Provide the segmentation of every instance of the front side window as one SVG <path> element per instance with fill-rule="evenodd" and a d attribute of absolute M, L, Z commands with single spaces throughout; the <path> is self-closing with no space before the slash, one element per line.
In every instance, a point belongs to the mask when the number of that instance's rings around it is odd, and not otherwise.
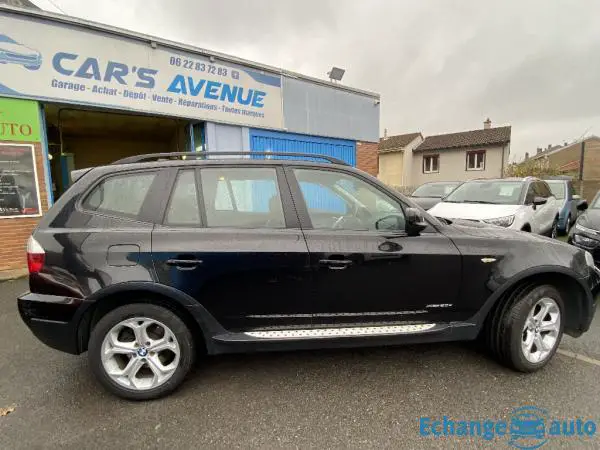
<path fill-rule="evenodd" d="M 285 223 L 283 209 L 277 179 L 277 174 L 275 168 L 207 168 L 201 170 L 201 178 L 202 194 L 208 227 L 265 228 L 285 228 Z"/>
<path fill-rule="evenodd" d="M 543 182 L 538 182 L 538 193 L 539 191 L 541 197 L 546 198 L 548 198 L 553 195 L 547 183 Z"/>
<path fill-rule="evenodd" d="M 357 177 L 340 172 L 311 169 L 294 169 L 295 176 L 300 186 L 303 199 L 314 229 L 334 229 L 363 231 L 386 230 L 405 230 L 404 214 L 400 203 L 375 187 Z"/>
<path fill-rule="evenodd" d="M 466 169 L 469 170 L 485 170 L 485 161 L 486 151 L 473 151 L 471 152 L 467 152 Z"/>
<path fill-rule="evenodd" d="M 438 173 L 439 171 L 439 155 L 430 155 L 426 156 L 423 156 L 423 173 Z"/>
<path fill-rule="evenodd" d="M 93 211 L 136 219 L 139 215 L 140 211 L 157 173 L 139 172 L 113 176 L 105 179 L 99 183 L 85 199 L 82 205 L 85 209 Z"/>
<path fill-rule="evenodd" d="M 165 219 L 165 223 L 169 225 L 196 226 L 200 225 L 200 217 L 198 205 L 196 183 L 194 170 L 179 171 L 173 190 Z"/>
<path fill-rule="evenodd" d="M 458 187 L 443 200 L 444 202 L 457 203 L 505 204 L 515 205 L 520 204 L 521 195 L 523 188 L 523 183 L 519 181 L 489 180 L 474 180 L 463 184 Z"/>

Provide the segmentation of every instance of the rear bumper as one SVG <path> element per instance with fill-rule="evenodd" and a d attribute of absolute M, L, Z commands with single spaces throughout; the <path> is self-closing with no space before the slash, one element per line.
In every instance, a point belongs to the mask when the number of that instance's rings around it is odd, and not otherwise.
<path fill-rule="evenodd" d="M 18 297 L 18 308 L 22 319 L 36 337 L 50 347 L 67 353 L 76 354 L 81 353 L 81 347 L 78 336 L 78 329 L 81 307 L 84 302 L 80 299 L 59 296 L 27 293 Z"/>

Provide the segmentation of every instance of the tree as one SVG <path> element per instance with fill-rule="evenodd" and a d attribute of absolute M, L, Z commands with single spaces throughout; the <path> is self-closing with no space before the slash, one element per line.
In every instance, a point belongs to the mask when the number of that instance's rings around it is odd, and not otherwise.
<path fill-rule="evenodd" d="M 504 175 L 507 177 L 516 177 L 520 178 L 530 176 L 541 178 L 548 176 L 552 176 L 561 174 L 558 168 L 550 165 L 550 163 L 547 158 L 540 158 L 542 159 L 528 160 L 521 163 L 513 163 L 508 165 L 505 169 Z"/>

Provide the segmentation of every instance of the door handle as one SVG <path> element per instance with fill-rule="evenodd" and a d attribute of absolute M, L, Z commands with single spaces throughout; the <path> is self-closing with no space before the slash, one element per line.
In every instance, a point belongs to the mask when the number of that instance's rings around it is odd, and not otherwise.
<path fill-rule="evenodd" d="M 169 259 L 166 261 L 166 265 L 171 266 L 176 266 L 178 270 L 191 270 L 204 262 L 198 259 Z"/>
<path fill-rule="evenodd" d="M 345 269 L 354 263 L 353 262 L 352 260 L 347 260 L 327 259 L 323 259 L 318 262 L 322 265 L 328 266 L 329 269 L 334 270 L 341 270 Z"/>

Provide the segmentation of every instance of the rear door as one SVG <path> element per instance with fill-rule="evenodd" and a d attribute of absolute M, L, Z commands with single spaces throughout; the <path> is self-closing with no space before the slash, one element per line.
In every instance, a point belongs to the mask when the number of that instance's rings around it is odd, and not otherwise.
<path fill-rule="evenodd" d="M 155 170 L 129 170 L 100 177 L 91 185 L 79 183 L 75 185 L 59 200 L 60 204 L 45 215 L 40 226 L 35 232 L 35 237 L 46 251 L 46 261 L 44 273 L 31 277 L 32 289 L 44 293 L 77 297 L 85 297 L 107 286 L 130 281 L 154 281 L 154 272 L 152 262 L 150 258 L 154 200 L 160 191 L 164 179 L 162 172 Z"/>
<path fill-rule="evenodd" d="M 314 279 L 314 327 L 325 327 L 337 324 L 377 324 L 441 319 L 450 320 L 468 316 L 459 303 L 458 294 L 461 275 L 461 255 L 451 240 L 431 227 L 418 236 L 407 236 L 404 226 L 404 205 L 369 181 L 353 173 L 331 169 L 300 167 L 289 167 L 286 171 L 308 246 Z"/>
<path fill-rule="evenodd" d="M 274 165 L 259 166 L 209 165 L 200 169 L 182 168 L 175 173 L 172 191 L 162 222 L 153 230 L 152 255 L 160 283 L 178 288 L 196 298 L 225 329 L 236 331 L 274 326 L 307 325 L 311 323 L 311 313 L 308 252 L 281 168 Z"/>

